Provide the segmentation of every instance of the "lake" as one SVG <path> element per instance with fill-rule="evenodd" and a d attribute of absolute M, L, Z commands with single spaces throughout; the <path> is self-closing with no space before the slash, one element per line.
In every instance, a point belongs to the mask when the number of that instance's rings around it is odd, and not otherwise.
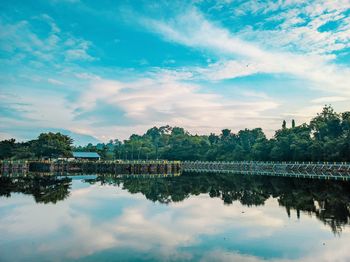
<path fill-rule="evenodd" d="M 153 176 L 80 175 L 59 177 L 46 175 L 0 176 L 0 261 L 255 261 L 350 261 L 350 182 L 338 181 L 226 174 L 194 174 L 185 173 L 177 176 Z"/>

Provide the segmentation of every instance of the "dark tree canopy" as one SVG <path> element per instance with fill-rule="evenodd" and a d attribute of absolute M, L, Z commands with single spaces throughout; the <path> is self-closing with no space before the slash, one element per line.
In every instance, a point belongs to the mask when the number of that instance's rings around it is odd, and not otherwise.
<path fill-rule="evenodd" d="M 24 143 L 16 143 L 14 139 L 8 140 L 0 141 L 0 159 L 8 159 L 12 158 L 17 159 L 27 159 L 49 157 L 47 158 L 58 157 L 67 157 L 71 155 L 72 147 L 73 140 L 68 136 L 64 135 L 60 133 L 53 133 L 49 132 L 40 134 L 38 138 Z"/>
<path fill-rule="evenodd" d="M 39 157 L 67 157 L 71 155 L 71 148 L 73 141 L 69 136 L 64 135 L 60 133 L 54 133 L 48 132 L 50 133 L 43 133 L 39 135 L 38 139 L 34 140 L 32 143 L 32 149 L 35 155 Z"/>

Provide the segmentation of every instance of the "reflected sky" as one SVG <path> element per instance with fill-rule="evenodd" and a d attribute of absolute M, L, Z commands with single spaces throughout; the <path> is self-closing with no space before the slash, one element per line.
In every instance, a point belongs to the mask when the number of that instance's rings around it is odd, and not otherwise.
<path fill-rule="evenodd" d="M 79 176 L 69 180 L 67 195 L 53 194 L 62 200 L 45 202 L 46 198 L 35 197 L 33 192 L 40 195 L 47 194 L 42 183 L 38 186 L 34 185 L 35 190 L 30 194 L 25 192 L 19 193 L 12 189 L 10 195 L 0 197 L 0 261 L 156 261 L 262 261 L 268 260 L 277 261 L 349 261 L 350 228 L 348 223 L 342 226 L 341 233 L 335 234 L 330 227 L 311 212 L 301 211 L 299 218 L 296 211 L 292 209 L 289 217 L 286 212 L 286 207 L 281 205 L 280 196 L 268 196 L 263 205 L 245 205 L 236 200 L 229 204 L 225 203 L 220 197 L 214 197 L 207 193 L 193 191 L 184 199 L 163 203 L 159 201 L 151 201 L 137 188 L 132 180 L 117 179 L 112 183 L 107 183 L 94 176 Z M 158 185 L 164 181 L 160 178 L 156 180 L 142 180 L 141 183 L 148 183 L 149 187 L 154 187 L 154 182 Z M 178 183 L 185 178 L 175 177 L 166 179 L 171 183 Z M 61 186 L 53 188 L 52 182 L 45 182 L 51 190 L 61 192 Z M 59 185 L 66 184 L 60 181 Z"/>

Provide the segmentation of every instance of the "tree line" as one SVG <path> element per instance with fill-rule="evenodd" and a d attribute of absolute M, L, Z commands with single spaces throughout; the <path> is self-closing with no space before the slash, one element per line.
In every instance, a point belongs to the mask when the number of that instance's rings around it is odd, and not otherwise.
<path fill-rule="evenodd" d="M 89 144 L 85 146 L 73 146 L 73 141 L 70 137 L 57 133 L 42 133 L 37 139 L 26 142 L 18 143 L 13 139 L 0 141 L 0 159 L 24 159 L 48 157 L 71 156 L 72 151 L 83 151 L 98 152 L 103 159 L 116 159 L 139 160 L 153 159 L 186 160 L 231 161 L 253 160 L 264 161 L 350 161 L 350 112 L 338 113 L 330 106 L 325 106 L 320 114 L 319 113 L 307 124 L 296 125 L 295 120 L 288 128 L 285 120 L 271 139 L 267 138 L 261 128 L 247 129 L 241 130 L 237 133 L 232 133 L 230 129 L 223 129 L 219 135 L 213 133 L 209 135 L 194 135 L 179 127 L 164 126 L 151 128 L 142 135 L 133 134 L 123 142 L 117 139 L 95 145 Z"/>

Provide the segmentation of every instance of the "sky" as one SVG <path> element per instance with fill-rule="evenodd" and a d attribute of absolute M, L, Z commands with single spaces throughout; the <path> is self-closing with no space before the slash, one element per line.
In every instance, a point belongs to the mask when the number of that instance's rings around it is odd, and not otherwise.
<path fill-rule="evenodd" d="M 153 126 L 171 125 L 183 127 L 191 133 L 206 134 L 228 128 L 237 133 L 239 129 L 261 127 L 268 136 L 272 136 L 285 118 L 289 126 L 292 118 L 299 124 L 307 122 L 320 111 L 325 104 L 331 104 L 337 112 L 350 111 L 350 0 L 308 1 L 304 0 L 268 1 L 242 1 L 238 0 L 210 1 L 164 1 L 56 0 L 12 1 L 2 0 L 0 6 L 0 139 L 16 138 L 21 141 L 36 138 L 40 132 L 60 132 L 72 136 L 77 144 L 94 143 L 116 138 L 125 139 L 134 133 L 141 134 Z"/>

